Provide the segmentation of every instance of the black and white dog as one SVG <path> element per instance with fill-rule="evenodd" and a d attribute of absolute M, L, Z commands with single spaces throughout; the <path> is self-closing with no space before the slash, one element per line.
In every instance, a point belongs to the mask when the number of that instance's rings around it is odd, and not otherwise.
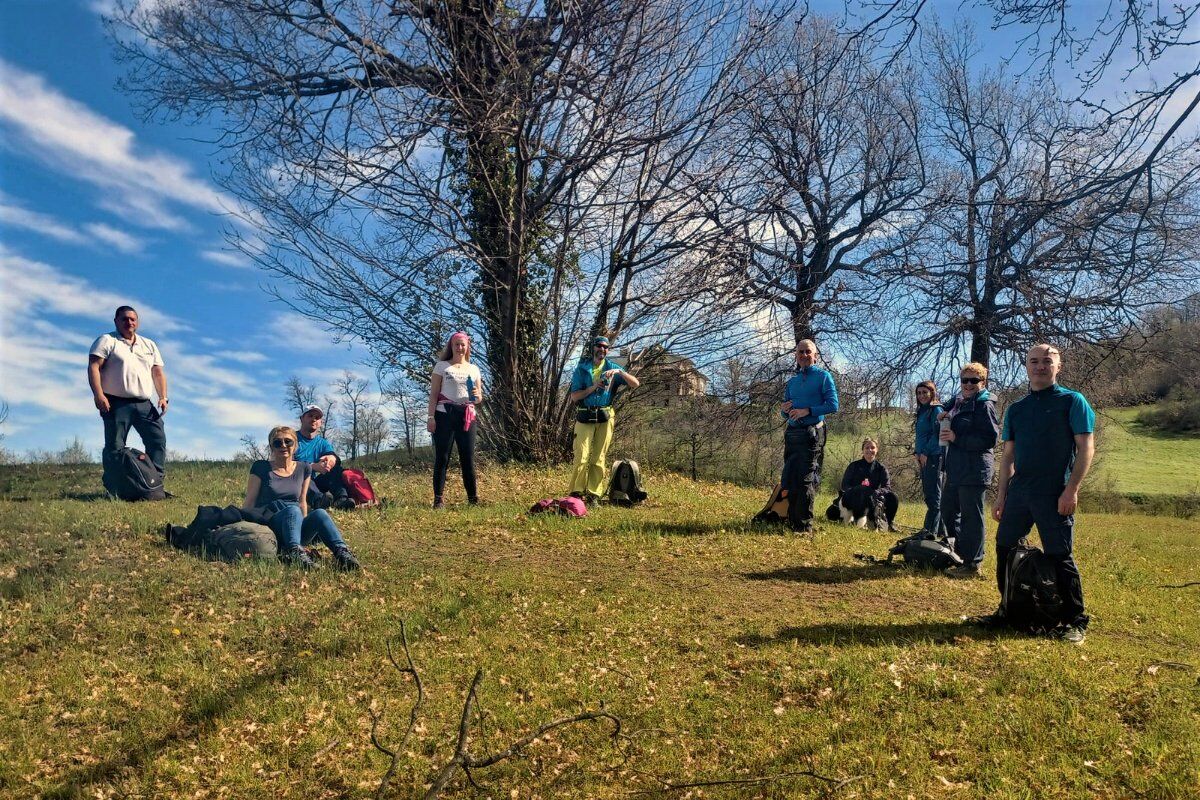
<path fill-rule="evenodd" d="M 839 491 L 838 497 L 827 509 L 826 516 L 831 521 L 837 522 L 880 531 L 888 531 L 888 522 L 875 498 L 875 492 L 868 486 L 854 486 L 845 491 Z"/>

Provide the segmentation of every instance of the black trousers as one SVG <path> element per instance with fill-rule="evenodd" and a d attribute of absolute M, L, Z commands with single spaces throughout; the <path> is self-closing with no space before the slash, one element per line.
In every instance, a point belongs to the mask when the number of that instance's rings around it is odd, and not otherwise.
<path fill-rule="evenodd" d="M 464 486 L 468 499 L 473 500 L 477 498 L 477 485 L 474 460 L 475 441 L 477 424 L 473 423 L 470 430 L 463 430 L 465 411 L 465 407 L 447 403 L 445 412 L 439 411 L 435 413 L 435 430 L 432 436 L 435 454 L 433 485 L 435 498 L 443 497 L 452 448 L 457 445 Z"/>
<path fill-rule="evenodd" d="M 1010 490 L 1005 500 L 1002 517 L 997 532 L 997 583 L 1002 598 L 1004 596 L 1006 573 L 1005 569 L 1010 552 L 1036 523 L 1043 551 L 1054 561 L 1059 592 L 1063 601 L 1063 624 L 1085 626 L 1089 623 L 1085 613 L 1081 577 L 1078 567 L 1073 558 L 1073 515 L 1063 516 L 1058 513 L 1057 504 L 1061 490 L 1052 493 L 1036 494 Z"/>
<path fill-rule="evenodd" d="M 159 409 L 150 401 L 106 395 L 110 405 L 110 411 L 101 415 L 105 438 L 102 459 L 105 487 L 110 490 L 110 475 L 117 452 L 126 446 L 129 431 L 132 427 L 140 436 L 146 455 L 165 471 L 167 454 L 165 430 Z"/>
<path fill-rule="evenodd" d="M 335 500 L 348 496 L 343 476 L 343 468 L 340 458 L 335 454 L 335 465 L 329 472 L 321 474 L 314 471 L 309 487 L 308 499 L 310 508 L 319 508 L 318 500 L 326 492 L 330 493 Z"/>
<path fill-rule="evenodd" d="M 815 426 L 789 425 L 785 433 L 784 465 L 781 483 L 789 492 L 789 522 L 793 529 L 810 525 L 813 517 L 813 505 L 820 483 L 826 437 L 825 425 Z"/>

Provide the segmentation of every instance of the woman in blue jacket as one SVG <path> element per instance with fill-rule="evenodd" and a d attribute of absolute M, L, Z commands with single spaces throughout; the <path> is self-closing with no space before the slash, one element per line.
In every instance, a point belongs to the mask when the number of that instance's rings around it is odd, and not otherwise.
<path fill-rule="evenodd" d="M 993 400 L 986 389 L 987 368 L 975 361 L 963 366 L 960 373 L 960 396 L 939 416 L 951 419 L 949 428 L 940 432 L 939 440 L 947 449 L 945 460 L 946 477 L 941 506 L 942 518 L 947 534 L 955 539 L 954 549 L 963 560 L 963 564 L 950 570 L 951 574 L 962 577 L 978 576 L 984 555 L 984 521 L 983 498 L 994 472 L 994 449 L 999 437 L 1000 426 Z"/>
<path fill-rule="evenodd" d="M 914 421 L 915 437 L 914 450 L 920 477 L 924 500 L 927 508 L 923 526 L 925 531 L 938 532 L 941 528 L 941 508 L 942 488 L 940 478 L 942 455 L 942 448 L 939 439 L 939 424 L 938 415 L 944 410 L 937 396 L 936 385 L 932 380 L 919 382 L 915 389 L 917 408 Z"/>

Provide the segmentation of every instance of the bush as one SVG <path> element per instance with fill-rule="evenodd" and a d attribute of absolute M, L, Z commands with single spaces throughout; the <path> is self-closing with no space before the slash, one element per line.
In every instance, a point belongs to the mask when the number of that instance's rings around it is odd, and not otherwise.
<path fill-rule="evenodd" d="M 1177 433 L 1191 433 L 1200 432 L 1200 396 L 1192 395 L 1185 396 L 1184 392 L 1177 388 L 1163 401 L 1138 415 L 1137 421 L 1144 426 L 1166 432 Z"/>

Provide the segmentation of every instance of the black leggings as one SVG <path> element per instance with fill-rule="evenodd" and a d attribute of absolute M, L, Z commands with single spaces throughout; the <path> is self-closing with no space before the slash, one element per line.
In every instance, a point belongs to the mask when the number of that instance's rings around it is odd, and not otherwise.
<path fill-rule="evenodd" d="M 463 431 L 465 407 L 447 403 L 444 407 L 449 410 L 435 412 L 435 430 L 432 436 L 435 453 L 433 484 L 435 498 L 442 498 L 449 465 L 452 446 L 457 444 L 464 485 L 469 500 L 477 499 L 477 488 L 474 461 L 474 453 L 477 422 L 473 423 L 470 430 Z"/>

